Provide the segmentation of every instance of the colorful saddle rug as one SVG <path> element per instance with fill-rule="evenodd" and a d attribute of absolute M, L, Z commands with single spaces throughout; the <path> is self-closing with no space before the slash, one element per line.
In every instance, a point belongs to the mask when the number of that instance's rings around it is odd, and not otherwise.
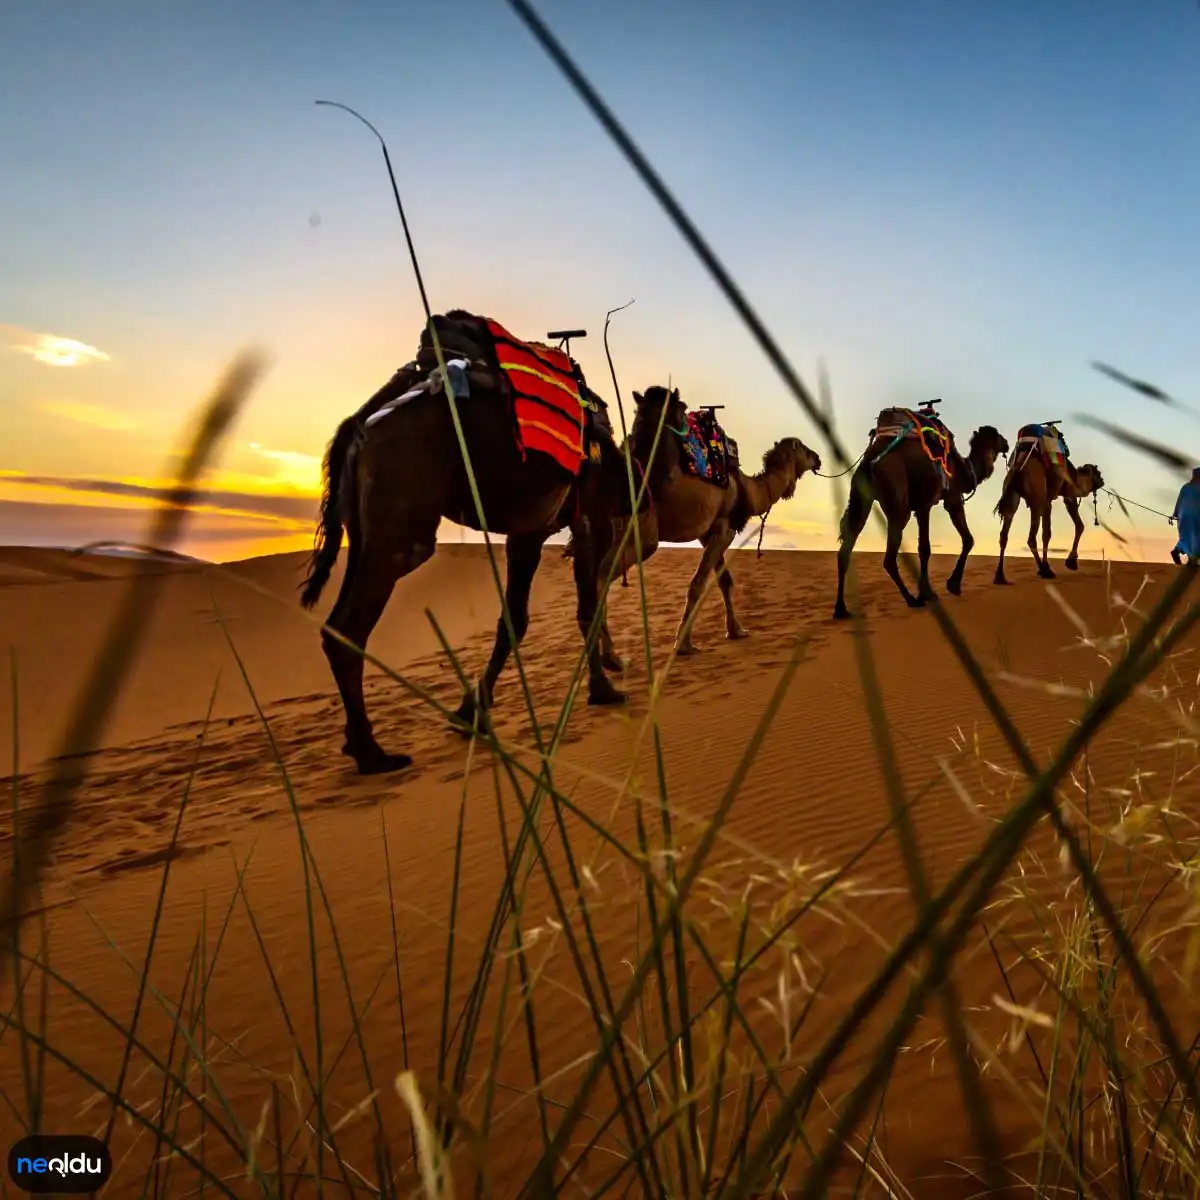
<path fill-rule="evenodd" d="M 886 445 L 873 462 L 877 462 L 904 440 L 915 440 L 928 456 L 937 470 L 942 486 L 946 487 L 950 477 L 950 456 L 954 448 L 954 436 L 942 420 L 933 413 L 917 412 L 904 408 L 888 408 L 879 413 L 876 426 L 870 433 L 872 443 L 885 441 Z"/>
<path fill-rule="evenodd" d="M 612 437 L 604 402 L 589 389 L 577 362 L 566 353 L 542 343 L 517 339 L 496 320 L 457 310 L 432 317 L 449 368 L 453 357 L 468 364 L 466 385 L 461 387 L 451 371 L 455 396 L 470 395 L 470 383 L 498 385 L 511 401 L 516 443 L 523 459 L 530 451 L 548 456 L 574 478 L 589 455 L 596 458 L 595 439 Z M 427 328 L 422 333 L 414 367 L 423 371 L 436 370 L 436 357 Z"/>
<path fill-rule="evenodd" d="M 519 443 L 523 452 L 537 451 L 549 456 L 573 476 L 577 475 L 586 456 L 584 441 L 585 410 L 590 406 L 583 398 L 582 374 L 572 359 L 564 352 L 536 342 L 521 342 L 496 321 L 487 318 L 486 327 L 492 339 L 498 367 L 508 382 L 513 402 Z"/>
<path fill-rule="evenodd" d="M 1069 457 L 1067 444 L 1060 430 L 1053 424 L 1030 424 L 1024 426 L 1019 430 L 1013 454 L 1013 461 L 1021 465 L 1031 454 L 1037 452 L 1046 470 L 1057 472 L 1065 471 Z"/>
<path fill-rule="evenodd" d="M 721 488 L 727 488 L 731 472 L 739 469 L 738 445 L 723 429 L 712 410 L 701 409 L 687 412 L 687 423 L 681 440 L 683 445 L 682 468 L 685 473 Z"/>

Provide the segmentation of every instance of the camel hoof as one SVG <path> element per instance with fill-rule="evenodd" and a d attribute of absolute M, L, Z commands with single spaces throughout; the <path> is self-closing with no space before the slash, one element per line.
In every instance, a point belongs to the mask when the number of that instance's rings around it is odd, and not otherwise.
<path fill-rule="evenodd" d="M 677 657 L 688 657 L 698 653 L 698 649 L 691 641 L 683 644 L 677 644 L 675 647 L 675 653 Z"/>
<path fill-rule="evenodd" d="M 926 601 L 922 598 L 918 596 L 916 597 L 907 597 L 906 602 L 909 608 L 914 609 L 919 609 L 925 607 Z"/>
<path fill-rule="evenodd" d="M 487 728 L 487 708 L 478 706 L 474 695 L 468 694 L 457 709 L 451 714 L 450 721 L 451 729 L 465 737 L 472 737 L 477 731 L 481 731 Z"/>
<path fill-rule="evenodd" d="M 731 631 L 727 631 L 727 638 L 730 640 L 739 640 L 747 638 L 750 636 L 748 631 L 740 626 Z"/>
<path fill-rule="evenodd" d="M 1064 563 L 1065 568 L 1071 571 L 1078 571 L 1078 560 L 1069 558 Z"/>
<path fill-rule="evenodd" d="M 833 615 L 833 620 L 847 620 L 852 619 L 852 613 L 844 604 L 840 604 L 835 607 Z"/>
<path fill-rule="evenodd" d="M 624 670 L 624 664 L 622 660 L 614 654 L 610 655 L 601 654 L 601 665 L 607 671 L 621 674 Z"/>
<path fill-rule="evenodd" d="M 997 572 L 993 581 L 995 585 L 1009 585 L 1010 583 L 1002 573 Z"/>
<path fill-rule="evenodd" d="M 361 775 L 368 776 L 392 773 L 409 768 L 414 760 L 407 754 L 392 754 L 384 753 L 379 756 L 358 763 L 358 770 Z"/>
<path fill-rule="evenodd" d="M 408 754 L 390 754 L 376 746 L 364 753 L 356 753 L 347 743 L 343 748 L 343 753 L 354 759 L 359 774 L 365 776 L 377 775 L 396 772 L 412 766 L 413 760 Z"/>
<path fill-rule="evenodd" d="M 1040 577 L 1047 579 L 1055 579 L 1056 575 L 1051 568 L 1045 568 L 1044 570 L 1040 569 L 1038 573 Z"/>
<path fill-rule="evenodd" d="M 626 701 L 626 695 L 605 679 L 603 684 L 594 684 L 589 687 L 588 700 L 589 706 L 598 707 L 623 705 Z"/>
<path fill-rule="evenodd" d="M 962 582 L 959 580 L 952 579 L 947 582 L 946 589 L 949 594 L 960 597 L 962 593 Z"/>

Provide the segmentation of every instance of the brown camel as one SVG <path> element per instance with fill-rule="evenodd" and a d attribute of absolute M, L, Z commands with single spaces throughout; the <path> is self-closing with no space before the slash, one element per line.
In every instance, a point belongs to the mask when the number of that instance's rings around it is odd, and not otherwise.
<path fill-rule="evenodd" d="M 363 650 L 399 578 L 423 565 L 435 552 L 437 530 L 442 517 L 477 530 L 480 526 L 450 408 L 442 387 L 427 329 L 417 357 L 338 428 L 325 456 L 325 486 L 316 543 L 300 603 L 313 608 L 330 576 L 345 531 L 349 536 L 349 555 L 341 589 L 322 631 L 323 647 L 339 689 L 346 715 L 344 751 L 362 774 L 400 770 L 412 762 L 407 754 L 385 752 L 375 739 L 363 699 L 363 656 L 342 639 Z M 455 310 L 433 319 L 447 360 L 464 360 L 469 396 L 455 384 L 456 405 L 489 531 L 506 535 L 506 600 L 518 644 L 527 630 L 530 589 L 547 537 L 569 526 L 575 542 L 574 568 L 578 623 L 586 636 L 600 598 L 596 570 L 618 520 L 630 516 L 629 497 L 623 462 L 593 392 L 586 436 L 592 448 L 574 478 L 547 453 L 523 452 L 514 437 L 513 402 L 485 326 L 469 313 Z M 472 726 L 477 707 L 485 709 L 511 648 L 508 626 L 502 612 L 491 657 L 481 679 L 454 715 L 462 728 Z M 588 658 L 590 704 L 619 704 L 625 699 L 605 674 L 595 645 Z"/>
<path fill-rule="evenodd" d="M 821 468 L 820 456 L 795 438 L 783 438 L 763 455 L 763 471 L 755 475 L 744 474 L 735 460 L 729 463 L 728 478 L 723 486 L 684 472 L 687 410 L 676 388 L 670 392 L 656 385 L 643 394 L 633 393 L 637 411 L 630 432 L 630 451 L 640 470 L 645 470 L 654 505 L 638 517 L 643 561 L 655 553 L 660 541 L 682 543 L 699 539 L 703 547 L 702 559 L 689 585 L 684 612 L 676 635 L 675 652 L 684 656 L 697 652 L 691 633 L 692 618 L 710 574 L 715 570 L 725 609 L 727 636 L 733 640 L 748 636 L 736 615 L 733 599 L 734 581 L 724 558 L 734 538 L 754 516 L 765 516 L 777 501 L 790 499 L 804 472 Z M 631 534 L 614 572 L 612 566 L 625 527 L 616 530 L 610 550 L 601 561 L 597 573 L 601 581 L 627 571 L 637 563 L 637 551 Z M 605 620 L 601 629 L 602 661 L 609 670 L 622 669 Z"/>
<path fill-rule="evenodd" d="M 966 562 L 974 543 L 965 515 L 965 501 L 992 475 L 997 458 L 1009 451 L 1006 439 L 992 426 L 982 426 L 971 436 L 969 453 L 965 458 L 955 448 L 952 434 L 928 406 L 917 414 L 901 408 L 881 411 L 869 446 L 852 477 L 848 504 L 841 522 L 838 559 L 838 584 L 834 618 L 847 620 L 851 615 L 844 598 L 845 579 L 853 549 L 877 500 L 887 517 L 888 529 L 884 566 L 910 608 L 921 607 L 936 596 L 927 576 L 931 549 L 929 533 L 930 514 L 935 504 L 942 503 L 961 539 L 961 552 L 946 585 L 949 593 L 960 596 Z M 911 595 L 900 574 L 898 557 L 904 529 L 913 515 L 917 518 L 920 580 L 917 596 Z"/>
<path fill-rule="evenodd" d="M 1078 570 L 1078 548 L 1085 526 L 1079 511 L 1080 501 L 1105 487 L 1100 469 L 1092 463 L 1075 468 L 1067 456 L 1065 443 L 1054 425 L 1022 427 L 995 511 L 1001 515 L 1000 552 L 994 579 L 995 584 L 1009 584 L 1004 572 L 1004 562 L 1010 527 L 1023 499 L 1030 512 L 1030 529 L 1027 543 L 1037 565 L 1038 575 L 1044 578 L 1056 578 L 1048 562 L 1053 500 L 1061 498 L 1075 527 L 1073 544 L 1064 564 L 1068 570 Z M 1039 523 L 1042 531 L 1042 550 L 1038 553 L 1037 536 Z"/>

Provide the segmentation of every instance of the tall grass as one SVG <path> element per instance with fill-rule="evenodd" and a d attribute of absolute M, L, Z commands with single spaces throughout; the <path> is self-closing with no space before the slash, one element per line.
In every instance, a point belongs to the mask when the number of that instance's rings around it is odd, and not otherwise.
<path fill-rule="evenodd" d="M 658 717 L 675 661 L 654 662 L 647 591 L 638 589 L 649 703 L 630 723 L 629 761 L 586 771 L 590 790 L 611 798 L 608 809 L 568 788 L 563 746 L 587 656 L 581 652 L 548 735 L 517 648 L 532 744 L 487 725 L 470 741 L 455 824 L 437 970 L 414 979 L 404 952 L 417 913 L 396 887 L 386 813 L 379 832 L 386 885 L 386 961 L 365 992 L 354 983 L 363 948 L 343 932 L 305 820 L 304 792 L 263 704 L 254 708 L 296 838 L 304 904 L 303 934 L 286 964 L 272 950 L 248 859 L 234 862 L 231 892 L 213 924 L 206 906 L 182 977 L 164 982 L 155 966 L 170 896 L 171 865 L 211 721 L 211 707 L 177 806 L 145 948 L 133 956 L 103 929 L 115 974 L 134 988 L 128 1009 L 87 993 L 58 967 L 36 891 L 58 840 L 68 835 L 84 764 L 77 754 L 102 736 L 103 701 L 119 686 L 157 593 L 140 577 L 85 690 L 60 763 L 29 811 L 19 759 L 12 768 L 12 848 L 3 960 L 10 981 L 2 1023 L 5 1125 L 32 1132 L 65 1120 L 111 1140 L 121 1195 L 313 1195 L 610 1195 L 935 1195 L 888 1119 L 911 1055 L 951 1056 L 975 1158 L 938 1193 L 1153 1197 L 1197 1194 L 1196 1031 L 1184 1027 L 1196 957 L 1195 690 L 1187 640 L 1200 610 L 1184 602 L 1197 568 L 1183 568 L 1152 604 L 1113 596 L 1114 629 L 1092 632 L 1067 608 L 1084 651 L 1111 668 L 1099 688 L 1073 696 L 1051 679 L 991 679 L 944 607 L 930 609 L 1013 765 L 987 760 L 978 737 L 959 735 L 922 787 L 905 780 L 868 630 L 854 629 L 856 658 L 890 816 L 845 862 L 782 858 L 744 842 L 729 824 L 808 648 L 798 637 L 711 810 L 698 818 L 675 802 Z M 509 1 L 655 193 L 734 306 L 842 468 L 852 460 L 836 434 L 832 401 L 813 398 L 734 281 L 595 91 L 524 0 Z M 869 978 L 835 990 L 836 965 L 810 953 L 832 922 L 877 942 L 867 856 L 895 837 L 915 917 Z M 980 826 L 975 851 L 937 886 L 914 810 L 947 791 L 967 804 Z M 996 688 L 999 682 L 1078 704 L 1056 751 L 1040 762 Z M 233 924 L 244 928 L 273 1011 L 233 1014 L 212 999 Z M 496 882 L 482 925 L 461 915 L 485 881 L 469 877 L 469 832 L 485 785 L 494 814 Z M 49 1018 L 64 1007 L 87 1013 L 114 1049 L 103 1069 Z M 432 689 L 362 652 L 439 723 L 451 715 Z M 964 957 L 999 981 L 984 1013 L 964 1001 Z M 1125 755 L 1098 754 L 1108 723 L 1124 708 L 1123 725 L 1145 734 Z M 282 1029 L 272 1062 L 242 1050 L 248 1032 L 271 1023 Z M 204 421 L 183 489 L 214 449 L 222 421 Z M 468 671 L 434 621 L 449 675 L 467 687 Z M 222 395 L 227 420 L 253 380 L 246 371 Z M 255 684 L 219 611 L 233 659 L 252 697 Z M 1015 1146 L 1008 1132 L 1014 1112 L 1034 1135 Z M 936 996 L 939 1035 L 917 1040 Z M 15 654 L 11 673 L 16 747 L 20 676 Z M 177 504 L 155 540 L 168 545 L 177 527 Z M 923 1114 L 944 1128 L 954 1113 Z M 488 546 L 501 605 L 502 576 Z"/>

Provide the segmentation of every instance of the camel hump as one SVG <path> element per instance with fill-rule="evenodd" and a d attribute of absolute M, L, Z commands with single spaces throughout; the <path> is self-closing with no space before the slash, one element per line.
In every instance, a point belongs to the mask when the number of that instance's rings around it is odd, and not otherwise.
<path fill-rule="evenodd" d="M 874 440 L 899 437 L 925 438 L 930 433 L 953 442 L 953 435 L 943 420 L 933 413 L 898 407 L 890 407 L 879 411 L 875 427 L 870 436 Z"/>
<path fill-rule="evenodd" d="M 1062 474 L 1069 459 L 1069 451 L 1065 438 L 1056 423 L 1031 423 L 1021 427 L 1018 433 L 1017 446 L 1023 453 L 1022 464 L 1032 453 L 1037 452 L 1046 470 Z"/>
<path fill-rule="evenodd" d="M 460 309 L 454 309 L 442 314 L 433 314 L 432 323 L 445 356 L 465 358 L 470 363 L 491 365 L 491 340 L 485 318 Z M 428 325 L 421 332 L 418 352 L 416 357 L 418 366 L 429 371 L 438 365 Z"/>
<path fill-rule="evenodd" d="M 943 487 L 948 485 L 951 475 L 950 457 L 954 447 L 954 435 L 941 419 L 933 413 L 925 410 L 917 411 L 898 407 L 881 410 L 878 415 L 876 425 L 865 461 L 876 463 L 902 442 L 914 441 L 931 461 Z"/>

